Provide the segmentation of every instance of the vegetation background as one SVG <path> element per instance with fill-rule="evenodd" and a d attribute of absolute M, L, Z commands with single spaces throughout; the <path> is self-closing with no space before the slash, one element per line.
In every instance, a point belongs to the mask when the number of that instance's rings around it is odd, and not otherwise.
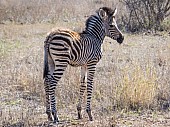
<path fill-rule="evenodd" d="M 44 107 L 45 97 L 42 75 L 43 69 L 43 45 L 46 35 L 52 28 L 59 27 L 68 28 L 80 32 L 84 29 L 84 25 L 87 18 L 96 11 L 99 7 L 106 6 L 113 8 L 118 7 L 117 22 L 119 27 L 123 32 L 125 36 L 125 40 L 123 44 L 119 45 L 113 40 L 106 38 L 103 47 L 103 58 L 99 63 L 97 68 L 94 85 L 94 92 L 92 102 L 93 113 L 95 120 L 89 123 L 85 112 L 83 112 L 85 118 L 82 120 L 77 120 L 76 107 L 78 97 L 80 80 L 80 68 L 68 67 L 56 90 L 57 104 L 60 121 L 59 126 L 79 126 L 88 127 L 104 126 L 108 127 L 121 126 L 132 126 L 136 127 L 151 126 L 170 126 L 170 81 L 169 77 L 170 73 L 170 0 L 88 0 L 84 1 L 74 0 L 9 0 L 0 0 L 0 89 L 0 126 L 8 127 L 47 126 L 47 117 L 45 113 L 45 105 Z"/>

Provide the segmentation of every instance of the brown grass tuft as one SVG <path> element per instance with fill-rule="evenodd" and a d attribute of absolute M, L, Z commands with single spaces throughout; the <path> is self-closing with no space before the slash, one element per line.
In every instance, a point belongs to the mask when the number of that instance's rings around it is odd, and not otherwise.
<path fill-rule="evenodd" d="M 122 72 L 122 83 L 120 87 L 117 92 L 117 94 L 119 94 L 122 106 L 132 109 L 138 110 L 140 108 L 145 108 L 143 107 L 150 109 L 148 108 L 153 107 L 153 105 L 156 100 L 155 101 L 157 94 L 158 88 L 157 79 L 157 75 L 154 68 L 152 67 L 148 64 L 145 69 L 142 69 L 142 67 L 138 65 L 140 64 L 135 63 L 134 67 L 133 65 L 133 69 L 130 73 L 127 69 L 129 68 L 124 69 Z"/>

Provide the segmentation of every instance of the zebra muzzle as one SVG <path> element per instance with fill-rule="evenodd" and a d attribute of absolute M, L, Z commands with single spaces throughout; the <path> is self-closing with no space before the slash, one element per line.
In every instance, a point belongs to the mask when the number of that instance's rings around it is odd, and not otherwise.
<path fill-rule="evenodd" d="M 117 38 L 117 42 L 120 44 L 123 42 L 124 38 L 125 37 L 121 35 L 119 36 L 121 37 Z"/>

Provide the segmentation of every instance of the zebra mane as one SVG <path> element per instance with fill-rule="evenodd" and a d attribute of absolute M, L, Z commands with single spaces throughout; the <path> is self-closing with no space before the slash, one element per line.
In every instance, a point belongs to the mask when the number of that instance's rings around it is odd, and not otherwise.
<path fill-rule="evenodd" d="M 95 19 L 99 18 L 97 19 L 101 18 L 96 14 L 95 15 L 91 15 L 86 21 L 86 24 L 85 25 L 87 29 L 89 22 L 94 21 L 94 17 Z"/>
<path fill-rule="evenodd" d="M 103 9 L 106 13 L 108 16 L 113 15 L 114 12 L 115 11 L 108 7 L 103 7 L 99 9 L 96 11 L 96 14 L 90 16 L 86 21 L 86 27 L 88 27 L 88 23 L 90 22 L 95 18 L 102 19 L 98 16 L 100 15 L 98 14 L 100 9 Z"/>
<path fill-rule="evenodd" d="M 88 31 L 85 31 L 89 28 L 89 24 L 92 22 L 94 22 L 94 19 L 98 20 L 96 19 L 101 19 L 98 15 L 97 13 L 92 15 L 86 20 L 85 27 L 85 28 L 83 32 L 81 33 L 86 33 Z"/>

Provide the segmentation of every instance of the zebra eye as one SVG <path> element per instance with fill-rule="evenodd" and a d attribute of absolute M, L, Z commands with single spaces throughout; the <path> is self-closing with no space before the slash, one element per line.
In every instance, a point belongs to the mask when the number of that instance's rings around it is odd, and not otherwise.
<path fill-rule="evenodd" d="M 113 27 L 113 25 L 108 25 L 111 27 Z"/>

